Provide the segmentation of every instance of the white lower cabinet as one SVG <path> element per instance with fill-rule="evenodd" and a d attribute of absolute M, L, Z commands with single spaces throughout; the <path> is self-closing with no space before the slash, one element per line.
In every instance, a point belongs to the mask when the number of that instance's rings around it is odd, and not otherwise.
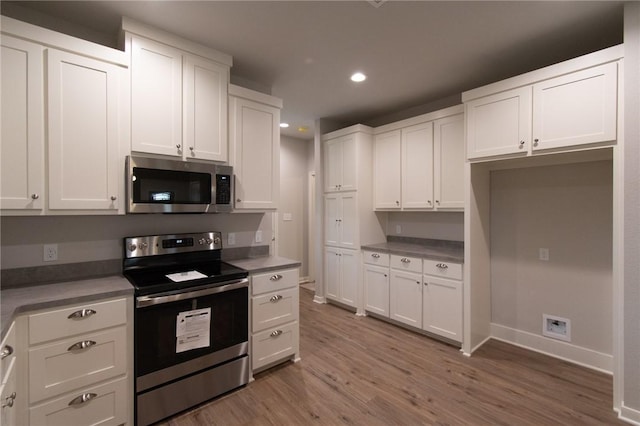
<path fill-rule="evenodd" d="M 7 426 L 16 426 L 23 423 L 19 417 L 20 402 L 24 400 L 25 396 L 17 387 L 17 365 L 18 359 L 17 355 L 16 332 L 16 326 L 14 322 L 10 327 L 0 347 L 2 352 L 0 358 L 0 400 L 2 404 L 0 414 L 0 425 Z"/>
<path fill-rule="evenodd" d="M 419 273 L 407 272 L 391 269 L 390 282 L 390 318 L 405 324 L 415 327 L 420 328 L 422 323 L 422 275 Z"/>
<path fill-rule="evenodd" d="M 359 276 L 359 251 L 355 250 L 330 247 L 325 247 L 325 279 L 327 284 L 326 291 L 326 297 L 333 300 L 352 307 L 358 308 Z"/>
<path fill-rule="evenodd" d="M 132 423 L 132 399 L 132 337 L 133 303 L 130 297 L 59 308 L 27 315 L 28 341 L 28 363 L 29 425 L 118 425 Z"/>
<path fill-rule="evenodd" d="M 385 317 L 389 317 L 389 271 L 388 267 L 384 267 L 366 264 L 364 266 L 363 273 L 365 292 L 365 310 Z"/>
<path fill-rule="evenodd" d="M 424 275 L 423 297 L 422 304 L 422 316 L 423 322 L 422 326 L 424 330 L 447 338 L 458 342 L 462 342 L 462 319 L 463 315 L 462 308 L 462 282 L 453 280 Z"/>
<path fill-rule="evenodd" d="M 252 371 L 256 372 L 291 358 L 299 360 L 299 270 L 296 268 L 255 274 L 251 276 L 251 359 Z"/>

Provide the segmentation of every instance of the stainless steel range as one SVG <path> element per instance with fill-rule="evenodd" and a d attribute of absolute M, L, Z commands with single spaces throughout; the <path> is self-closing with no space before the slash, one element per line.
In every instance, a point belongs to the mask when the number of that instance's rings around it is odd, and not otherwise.
<path fill-rule="evenodd" d="M 249 378 L 248 341 L 248 272 L 221 261 L 221 234 L 217 232 L 147 236 L 125 238 L 123 273 L 135 288 L 136 305 L 135 314 L 135 417 L 137 425 L 148 425 L 246 384 Z"/>

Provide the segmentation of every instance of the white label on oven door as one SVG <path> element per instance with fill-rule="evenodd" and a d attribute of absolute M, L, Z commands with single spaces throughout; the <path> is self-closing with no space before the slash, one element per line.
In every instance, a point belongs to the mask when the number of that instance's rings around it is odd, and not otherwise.
<path fill-rule="evenodd" d="M 204 278 L 208 276 L 194 270 L 192 271 L 188 271 L 166 275 L 166 277 L 175 282 L 179 282 L 197 279 Z"/>
<path fill-rule="evenodd" d="M 176 353 L 178 353 L 194 349 L 206 347 L 210 346 L 210 333 L 211 307 L 207 308 L 181 312 L 177 315 L 176 328 Z"/>

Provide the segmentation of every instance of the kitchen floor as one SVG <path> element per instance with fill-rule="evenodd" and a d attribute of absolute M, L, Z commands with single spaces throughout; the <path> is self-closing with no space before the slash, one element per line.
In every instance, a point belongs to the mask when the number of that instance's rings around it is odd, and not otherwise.
<path fill-rule="evenodd" d="M 313 304 L 313 292 L 300 290 L 301 362 L 294 364 L 289 362 L 255 376 L 255 381 L 244 388 L 161 423 L 170 426 L 221 425 L 427 425 L 608 425 L 623 424 L 612 410 L 612 377 L 607 375 L 497 341 L 490 341 L 469 358 L 462 355 L 457 348 L 369 317 L 360 317 L 334 306 Z"/>

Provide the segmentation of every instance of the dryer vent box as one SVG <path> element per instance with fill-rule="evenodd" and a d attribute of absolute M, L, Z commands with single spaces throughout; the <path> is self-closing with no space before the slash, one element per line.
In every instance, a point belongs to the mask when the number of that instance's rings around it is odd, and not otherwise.
<path fill-rule="evenodd" d="M 543 328 L 542 333 L 544 336 L 569 342 L 571 341 L 571 325 L 570 320 L 565 318 L 544 314 L 543 315 Z"/>

